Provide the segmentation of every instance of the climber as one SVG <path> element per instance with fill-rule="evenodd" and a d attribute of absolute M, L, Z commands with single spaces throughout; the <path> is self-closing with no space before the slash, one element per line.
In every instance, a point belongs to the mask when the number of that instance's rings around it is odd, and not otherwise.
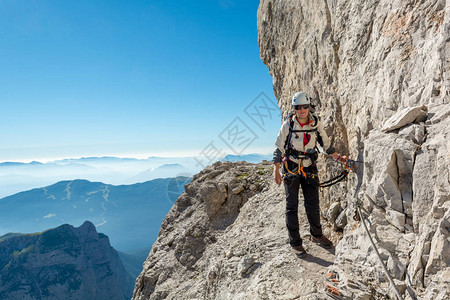
<path fill-rule="evenodd" d="M 297 256 L 304 256 L 306 252 L 302 245 L 302 240 L 299 233 L 298 208 L 298 199 L 299 187 L 301 186 L 304 198 L 304 204 L 310 227 L 311 241 L 325 248 L 332 248 L 332 242 L 323 235 L 320 220 L 318 174 L 316 164 L 318 144 L 323 148 L 325 152 L 336 160 L 345 163 L 349 157 L 339 155 L 331 145 L 321 120 L 311 112 L 311 101 L 305 92 L 297 92 L 292 99 L 292 103 L 295 113 L 288 117 L 282 125 L 276 140 L 276 149 L 273 156 L 274 170 L 274 180 L 279 186 L 283 180 L 286 194 L 286 224 L 288 231 L 290 244 Z M 280 173 L 280 167 L 283 163 L 283 178 Z"/>

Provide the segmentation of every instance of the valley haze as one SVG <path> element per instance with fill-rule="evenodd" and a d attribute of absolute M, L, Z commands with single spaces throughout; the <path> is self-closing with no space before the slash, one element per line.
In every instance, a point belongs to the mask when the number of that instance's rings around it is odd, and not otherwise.
<path fill-rule="evenodd" d="M 96 157 L 69 158 L 46 162 L 33 161 L 28 163 L 20 162 L 4 162 L 0 163 L 0 199 L 7 196 L 23 191 L 50 185 L 59 181 L 68 180 L 82 179 L 110 184 L 132 184 L 146 181 L 158 178 L 165 178 L 179 176 L 191 176 L 203 169 L 203 166 L 198 164 L 195 156 L 179 157 L 162 157 L 152 156 L 144 159 L 132 158 L 126 158 L 110 156 Z M 271 155 L 257 154 L 247 154 L 239 156 L 233 155 L 227 155 L 222 159 L 233 161 L 242 160 L 250 162 L 259 162 L 265 159 L 271 159 Z"/>

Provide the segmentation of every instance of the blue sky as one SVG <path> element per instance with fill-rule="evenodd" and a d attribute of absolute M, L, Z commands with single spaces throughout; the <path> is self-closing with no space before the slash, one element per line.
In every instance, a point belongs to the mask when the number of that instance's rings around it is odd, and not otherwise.
<path fill-rule="evenodd" d="M 279 116 L 269 115 L 260 126 L 245 113 L 245 108 L 258 102 L 262 91 L 274 104 L 272 81 L 267 68 L 260 59 L 257 38 L 256 15 L 259 1 L 232 1 L 228 0 L 182 1 L 147 0 L 125 1 L 106 0 L 102 1 L 25 1 L 1 0 L 0 5 L 0 99 L 1 103 L 0 134 L 0 161 L 18 161 L 45 160 L 58 158 L 107 155 L 145 157 L 155 155 L 177 156 L 198 155 L 210 143 L 228 153 L 270 152 L 280 125 Z M 253 134 L 249 143 L 242 143 L 245 148 L 230 147 L 219 136 L 238 118 Z"/>

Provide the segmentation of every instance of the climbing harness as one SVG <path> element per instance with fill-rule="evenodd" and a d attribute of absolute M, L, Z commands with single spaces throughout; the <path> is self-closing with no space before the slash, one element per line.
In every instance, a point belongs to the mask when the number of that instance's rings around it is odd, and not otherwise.
<path fill-rule="evenodd" d="M 302 176 L 311 179 L 318 184 L 318 175 L 312 172 L 309 172 L 308 167 L 303 167 L 303 160 L 307 159 L 311 160 L 311 166 L 315 166 L 315 163 L 318 158 L 318 152 L 317 148 L 309 149 L 305 152 L 299 151 L 295 149 L 291 142 L 292 140 L 292 135 L 295 134 L 295 138 L 299 138 L 298 133 L 302 133 L 306 134 L 315 132 L 316 136 L 316 139 L 320 145 L 323 145 L 322 138 L 317 130 L 317 126 L 319 119 L 316 115 L 312 115 L 312 120 L 308 123 L 314 128 L 308 129 L 294 130 L 294 118 L 295 114 L 290 114 L 286 119 L 286 121 L 290 119 L 289 124 L 289 132 L 286 138 L 285 143 L 285 157 L 283 161 L 284 165 L 285 173 L 283 173 L 283 179 L 292 176 Z M 288 165 L 288 160 L 296 163 L 288 158 L 293 157 L 298 160 L 297 167 L 291 170 Z"/>
<path fill-rule="evenodd" d="M 289 118 L 290 119 L 289 124 L 289 133 L 286 138 L 285 142 L 285 146 L 286 156 L 289 154 L 294 154 L 288 152 L 293 151 L 291 150 L 296 151 L 291 143 L 292 139 L 292 136 L 294 133 L 296 138 L 300 138 L 299 137 L 297 133 L 310 133 L 314 132 L 316 135 L 316 139 L 319 144 L 319 145 L 323 147 L 323 142 L 322 138 L 317 130 L 317 127 L 319 119 L 316 115 L 312 115 L 312 120 L 308 123 L 313 127 L 312 129 L 308 129 L 294 130 L 294 118 L 295 114 L 293 113 L 286 118 L 286 122 Z"/>
<path fill-rule="evenodd" d="M 349 159 L 348 158 L 345 164 L 345 169 L 338 175 L 332 178 L 321 183 L 317 182 L 318 186 L 322 188 L 329 187 L 338 183 L 348 178 L 348 174 L 352 171 L 357 163 L 362 163 L 361 161 L 357 161 Z M 287 160 L 285 157 L 284 164 L 284 168 L 287 172 L 283 174 L 283 179 L 290 176 L 302 176 L 305 178 L 310 178 L 314 180 L 318 179 L 318 175 L 314 173 L 304 171 L 304 167 L 301 164 L 301 160 L 299 159 L 298 167 L 291 171 L 288 166 Z M 308 154 L 303 152 L 302 152 L 302 154 Z"/>
<path fill-rule="evenodd" d="M 297 133 L 305 133 L 314 132 L 316 135 L 316 139 L 320 146 L 323 147 L 323 142 L 322 138 L 317 130 L 317 126 L 319 118 L 313 114 L 310 123 L 313 128 L 311 129 L 294 130 L 294 118 L 295 114 L 291 114 L 286 119 L 289 123 L 289 133 L 286 138 L 285 143 L 285 157 L 283 162 L 284 168 L 286 172 L 283 175 L 283 179 L 292 176 L 303 176 L 304 178 L 311 179 L 321 188 L 329 187 L 342 181 L 347 179 L 348 174 L 354 167 L 356 162 L 360 163 L 360 161 L 348 160 L 345 165 L 345 169 L 339 175 L 321 183 L 318 182 L 318 175 L 315 173 L 305 171 L 305 167 L 303 165 L 303 160 L 307 159 L 311 159 L 311 165 L 315 165 L 318 158 L 318 151 L 316 146 L 314 149 L 309 149 L 305 152 L 299 151 L 294 148 L 291 142 L 292 140 L 292 136 L 294 133 L 296 138 L 300 138 Z M 298 160 L 297 167 L 291 170 L 288 165 L 289 157 L 293 157 Z"/>
<path fill-rule="evenodd" d="M 310 178 L 314 179 L 317 178 L 317 174 L 307 171 L 308 167 L 305 168 L 303 165 L 303 159 L 309 159 L 313 162 L 313 166 L 315 166 L 315 162 L 318 157 L 318 152 L 314 149 L 307 150 L 307 152 L 298 151 L 294 149 L 290 149 L 288 153 L 283 161 L 284 168 L 287 172 L 283 174 L 284 177 L 292 175 L 297 176 L 302 176 L 306 178 Z M 291 170 L 288 165 L 288 161 L 293 162 L 287 158 L 292 155 L 298 159 L 297 167 Z"/>

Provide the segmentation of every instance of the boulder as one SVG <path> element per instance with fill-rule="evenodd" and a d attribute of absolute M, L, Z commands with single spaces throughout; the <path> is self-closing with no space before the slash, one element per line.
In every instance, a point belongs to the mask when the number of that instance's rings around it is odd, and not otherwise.
<path fill-rule="evenodd" d="M 335 202 L 331 204 L 327 212 L 326 217 L 327 215 L 327 220 L 331 223 L 335 222 L 336 219 L 339 214 L 342 210 L 341 206 L 339 202 Z"/>
<path fill-rule="evenodd" d="M 386 218 L 388 222 L 394 226 L 399 230 L 403 232 L 406 219 L 406 218 L 405 214 L 391 209 L 387 209 L 389 210 L 386 210 Z"/>
<path fill-rule="evenodd" d="M 403 127 L 411 123 L 417 122 L 416 123 L 425 121 L 427 118 L 427 112 L 428 108 L 425 106 L 419 106 L 415 107 L 406 107 L 393 115 L 387 120 L 381 130 L 383 132 L 387 132 L 395 130 Z"/>
<path fill-rule="evenodd" d="M 378 206 L 383 207 L 387 206 L 391 209 L 411 215 L 412 191 L 411 185 L 414 160 L 415 155 L 418 146 L 412 142 L 402 138 L 393 133 L 383 133 L 374 131 L 370 133 L 369 137 L 364 141 L 364 168 L 363 183 L 366 195 Z"/>
<path fill-rule="evenodd" d="M 335 224 L 336 230 L 340 230 L 344 228 L 347 224 L 347 217 L 346 210 L 343 210 L 338 216 L 336 219 Z"/>

